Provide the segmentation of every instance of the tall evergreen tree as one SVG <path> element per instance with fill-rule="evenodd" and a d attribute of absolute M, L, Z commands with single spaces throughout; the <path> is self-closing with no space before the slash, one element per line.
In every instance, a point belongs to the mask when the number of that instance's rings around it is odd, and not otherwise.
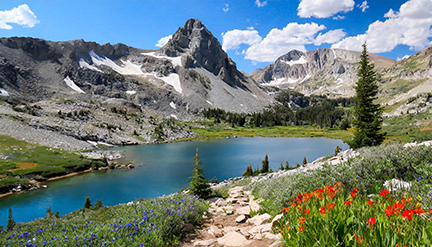
<path fill-rule="evenodd" d="M 12 230 L 15 226 L 16 224 L 13 218 L 12 214 L 12 210 L 13 209 L 9 208 L 9 211 L 7 223 L 7 230 Z"/>
<path fill-rule="evenodd" d="M 189 184 L 190 189 L 189 192 L 190 194 L 199 196 L 199 197 L 204 199 L 209 197 L 211 193 L 210 184 L 209 186 L 209 181 L 203 176 L 204 172 L 203 168 L 200 165 L 200 157 L 198 153 L 198 149 L 197 148 L 193 161 L 193 167 L 192 176 L 190 177 L 191 181 Z"/>
<path fill-rule="evenodd" d="M 269 172 L 269 163 L 268 156 L 267 153 L 263 161 L 262 160 L 262 164 L 261 173 L 265 173 Z"/>
<path fill-rule="evenodd" d="M 383 109 L 379 104 L 375 104 L 374 101 L 377 97 L 378 90 L 377 79 L 377 74 L 374 69 L 374 65 L 370 62 L 367 50 L 366 41 L 363 45 L 363 51 L 361 55 L 360 67 L 357 74 L 359 79 L 354 87 L 356 91 L 354 111 L 354 116 L 353 125 L 355 126 L 354 137 L 349 142 L 350 147 L 355 149 L 366 146 L 373 146 L 380 145 L 385 138 L 386 133 L 381 132 L 382 118 L 382 113 Z"/>

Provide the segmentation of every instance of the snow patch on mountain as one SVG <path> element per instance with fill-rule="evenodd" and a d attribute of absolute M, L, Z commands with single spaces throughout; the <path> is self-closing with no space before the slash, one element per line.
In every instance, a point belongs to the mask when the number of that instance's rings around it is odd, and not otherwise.
<path fill-rule="evenodd" d="M 101 72 L 101 73 L 103 72 L 96 67 L 87 63 L 84 59 L 80 59 L 79 62 L 78 62 L 81 68 L 85 68 L 99 72 Z"/>
<path fill-rule="evenodd" d="M 280 60 L 283 62 L 291 66 L 295 65 L 296 64 L 306 64 L 307 62 L 304 56 L 301 56 L 298 60 L 294 60 L 288 61 Z"/>
<path fill-rule="evenodd" d="M 174 102 L 170 102 L 169 106 L 170 104 L 170 108 L 171 107 L 174 109 L 176 109 L 176 106 Z"/>
<path fill-rule="evenodd" d="M 177 75 L 179 74 L 172 73 L 167 76 L 163 77 L 160 77 L 155 75 L 156 78 L 159 79 L 163 80 L 166 83 L 174 87 L 175 90 L 181 94 L 182 94 L 182 90 L 179 76 Z"/>
<path fill-rule="evenodd" d="M 1 88 L 0 89 L 0 96 L 9 96 L 9 93 L 5 90 Z"/>
<path fill-rule="evenodd" d="M 64 77 L 64 80 L 67 86 L 68 86 L 75 91 L 81 93 L 86 93 L 76 85 L 73 80 L 70 79 L 68 75 L 65 79 Z"/>
<path fill-rule="evenodd" d="M 126 95 L 127 94 L 131 95 L 136 94 L 136 91 L 126 91 Z"/>
<path fill-rule="evenodd" d="M 156 55 L 155 52 L 151 52 L 147 53 L 142 53 L 142 55 L 145 55 L 157 58 L 166 59 L 170 60 L 174 67 L 179 66 L 181 67 L 182 65 L 181 60 L 181 56 L 174 57 L 170 57 L 161 55 Z"/>
<path fill-rule="evenodd" d="M 91 57 L 93 63 L 97 66 L 105 65 L 111 68 L 115 71 L 121 74 L 126 75 L 144 75 L 144 74 L 141 69 L 141 66 L 135 64 L 128 60 L 126 61 L 120 60 L 123 64 L 123 66 L 120 66 L 110 59 L 106 57 L 101 57 L 98 55 L 93 51 L 92 50 L 89 54 Z"/>

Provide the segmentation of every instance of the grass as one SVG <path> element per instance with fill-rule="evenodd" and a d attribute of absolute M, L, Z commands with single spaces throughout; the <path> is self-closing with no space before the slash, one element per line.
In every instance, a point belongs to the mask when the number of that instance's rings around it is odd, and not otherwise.
<path fill-rule="evenodd" d="M 113 206 L 78 210 L 59 218 L 55 217 L 53 213 L 47 212 L 47 216 L 28 223 L 19 223 L 12 229 L 0 231 L 0 246 L 101 246 L 171 246 L 177 244 L 181 238 L 191 231 L 200 223 L 204 212 L 209 208 L 207 203 L 189 195 L 177 193 L 173 195 L 154 199 L 140 199 L 134 202 Z"/>
<path fill-rule="evenodd" d="M 399 141 L 403 142 L 420 141 L 432 140 L 432 120 L 429 111 L 416 114 L 405 114 L 398 116 L 384 119 L 383 131 L 387 132 L 387 141 Z"/>
<path fill-rule="evenodd" d="M 195 138 L 183 139 L 181 140 L 204 140 L 222 138 L 237 136 L 242 137 L 251 137 L 255 136 L 270 137 L 321 137 L 346 140 L 352 138 L 352 131 L 350 130 L 346 131 L 334 128 L 335 129 L 328 129 L 305 125 L 299 126 L 280 126 L 256 128 L 236 127 L 233 128 L 228 125 L 223 123 L 219 124 L 214 124 L 213 121 L 202 121 L 195 123 L 186 123 L 191 126 L 191 130 L 196 133 L 199 137 Z"/>
<path fill-rule="evenodd" d="M 0 136 L 0 154 L 4 159 L 0 159 L 0 175 L 4 175 L 0 179 L 0 193 L 5 193 L 20 183 L 25 186 L 29 186 L 28 179 L 36 178 L 39 180 L 44 180 L 49 178 L 63 175 L 88 169 L 92 167 L 104 166 L 106 164 L 101 160 L 94 160 L 88 159 L 76 153 L 64 151 L 43 146 L 36 146 L 23 141 L 18 140 L 5 136 Z"/>

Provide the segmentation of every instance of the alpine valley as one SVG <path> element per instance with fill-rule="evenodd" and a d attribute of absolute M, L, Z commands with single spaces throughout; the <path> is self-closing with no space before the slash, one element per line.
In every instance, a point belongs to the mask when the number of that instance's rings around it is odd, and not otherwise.
<path fill-rule="evenodd" d="M 228 112 L 241 113 L 259 112 L 277 103 L 276 94 L 285 90 L 297 91 L 301 96 L 324 95 L 329 98 L 352 97 L 355 92 L 353 88 L 357 79 L 357 67 L 360 57 L 359 52 L 336 49 L 321 49 L 306 52 L 294 50 L 280 57 L 272 64 L 249 75 L 239 70 L 210 31 L 199 20 L 191 19 L 176 31 L 166 45 L 157 50 L 147 50 L 128 46 L 124 44 L 99 44 L 82 40 L 54 42 L 33 38 L 14 37 L 0 39 L 0 134 L 46 146 L 70 150 L 90 149 L 102 145 L 120 145 L 150 143 L 156 141 L 168 141 L 196 136 L 184 122 L 203 119 L 201 112 L 206 109 L 221 109 Z M 370 58 L 381 76 L 378 100 L 385 108 L 385 116 L 398 117 L 407 113 L 416 114 L 430 111 L 432 94 L 432 46 L 410 57 L 397 62 L 381 56 L 370 54 Z M 416 124 L 431 128 L 431 120 L 426 118 Z"/>

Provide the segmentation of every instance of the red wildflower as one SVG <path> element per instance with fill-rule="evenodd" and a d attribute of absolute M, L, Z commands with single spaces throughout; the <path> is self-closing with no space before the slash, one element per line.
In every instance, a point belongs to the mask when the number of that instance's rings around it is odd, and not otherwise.
<path fill-rule="evenodd" d="M 417 213 L 415 214 L 419 215 L 423 213 L 425 213 L 425 211 L 420 207 L 416 209 L 415 208 L 414 213 Z"/>
<path fill-rule="evenodd" d="M 376 218 L 374 217 L 372 217 L 368 219 L 367 222 L 368 224 L 369 222 L 370 226 L 371 228 L 375 223 L 376 225 Z"/>
<path fill-rule="evenodd" d="M 299 231 L 302 232 L 304 231 L 304 226 L 300 226 L 302 227 L 299 227 Z"/>
<path fill-rule="evenodd" d="M 412 216 L 414 212 L 414 210 L 404 210 L 402 213 L 402 217 L 407 219 L 409 222 L 412 218 Z"/>
<path fill-rule="evenodd" d="M 306 210 L 305 208 L 304 213 L 305 213 L 309 215 L 310 214 L 310 210 Z"/>
<path fill-rule="evenodd" d="M 353 198 L 357 195 L 357 193 L 353 191 L 350 192 L 352 193 L 350 193 Z"/>
<path fill-rule="evenodd" d="M 367 202 L 371 207 L 373 203 L 373 201 L 372 200 L 368 200 Z"/>
<path fill-rule="evenodd" d="M 395 214 L 394 208 L 390 206 L 388 206 L 385 210 L 386 215 L 389 217 L 394 214 Z"/>
<path fill-rule="evenodd" d="M 389 192 L 388 190 L 382 190 L 380 193 L 381 196 L 385 197 Z"/>
<path fill-rule="evenodd" d="M 336 204 L 332 203 L 329 205 L 329 209 L 333 209 L 333 208 L 335 205 Z"/>
<path fill-rule="evenodd" d="M 353 201 L 348 200 L 343 202 L 345 203 L 344 204 L 348 205 L 347 206 Z"/>
<path fill-rule="evenodd" d="M 305 220 L 305 218 L 304 217 L 300 217 L 299 220 L 299 224 L 304 224 Z"/>
<path fill-rule="evenodd" d="M 321 214 L 325 214 L 326 208 L 325 210 L 325 206 L 321 207 L 320 207 L 319 211 Z"/>
<path fill-rule="evenodd" d="M 355 236 L 355 237 L 360 244 L 362 243 L 361 238 L 360 236 Z"/>
<path fill-rule="evenodd" d="M 357 192 L 357 188 L 355 187 L 354 186 L 353 191 Z"/>

